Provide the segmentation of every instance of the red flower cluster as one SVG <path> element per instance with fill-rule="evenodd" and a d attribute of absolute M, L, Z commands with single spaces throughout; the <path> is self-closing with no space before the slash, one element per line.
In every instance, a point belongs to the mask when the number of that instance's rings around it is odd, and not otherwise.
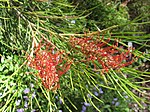
<path fill-rule="evenodd" d="M 103 38 L 100 40 L 96 39 L 95 41 L 94 39 L 90 37 L 86 37 L 82 38 L 71 37 L 70 40 L 71 46 L 76 49 L 82 52 L 86 57 L 86 61 L 92 61 L 95 67 L 97 66 L 94 63 L 95 60 L 99 62 L 102 66 L 103 70 L 102 72 L 108 72 L 110 68 L 115 69 L 116 69 L 130 65 L 133 61 L 134 60 L 128 59 L 129 55 L 131 55 L 130 51 L 128 49 L 125 53 L 122 48 L 122 51 L 121 48 L 118 48 L 118 44 L 117 42 L 113 45 L 109 46 L 108 43 L 111 40 L 109 39 L 108 38 L 105 42 Z M 129 61 L 130 60 L 132 61 Z"/>
<path fill-rule="evenodd" d="M 61 75 L 62 75 L 69 70 L 70 66 L 71 66 L 71 62 L 66 62 L 63 66 L 62 68 L 60 64 L 62 64 L 62 60 L 61 56 L 63 52 L 55 52 L 54 48 L 49 44 L 43 44 L 39 44 L 37 48 L 36 48 L 34 52 L 35 56 L 34 57 L 30 57 L 28 58 L 29 64 L 29 66 L 37 70 L 38 70 L 38 75 L 41 79 L 44 86 L 48 89 L 53 90 L 57 90 L 55 89 L 59 88 L 59 79 Z"/>

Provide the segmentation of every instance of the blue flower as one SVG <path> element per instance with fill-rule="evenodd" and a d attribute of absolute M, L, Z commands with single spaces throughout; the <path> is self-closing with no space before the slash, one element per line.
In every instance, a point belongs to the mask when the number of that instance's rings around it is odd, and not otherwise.
<path fill-rule="evenodd" d="M 101 94 L 103 94 L 104 93 L 101 87 L 99 90 L 100 95 Z"/>
<path fill-rule="evenodd" d="M 36 97 L 35 90 L 32 95 L 32 98 Z"/>
<path fill-rule="evenodd" d="M 24 112 L 24 109 L 20 108 L 22 109 L 17 109 L 17 112 Z"/>
<path fill-rule="evenodd" d="M 58 99 L 58 96 L 55 96 L 56 99 Z"/>
<path fill-rule="evenodd" d="M 81 112 L 86 112 L 83 110 L 81 110 Z"/>
<path fill-rule="evenodd" d="M 86 106 L 83 105 L 82 107 L 82 111 L 86 111 Z"/>
<path fill-rule="evenodd" d="M 89 98 L 91 98 L 93 97 L 89 94 L 87 94 L 88 99 Z"/>
<path fill-rule="evenodd" d="M 22 97 L 26 100 L 29 100 L 28 96 L 24 96 Z"/>
<path fill-rule="evenodd" d="M 128 96 L 127 95 L 123 97 L 125 97 L 127 100 Z"/>
<path fill-rule="evenodd" d="M 119 104 L 121 103 L 117 102 L 116 101 L 115 106 L 119 106 Z"/>
<path fill-rule="evenodd" d="M 27 87 L 24 91 L 25 94 L 29 93 L 30 91 L 29 87 L 28 89 Z"/>
<path fill-rule="evenodd" d="M 59 103 L 62 104 L 62 100 L 60 98 Z"/>
<path fill-rule="evenodd" d="M 119 99 L 117 98 L 112 99 L 115 101 L 116 101 Z"/>
<path fill-rule="evenodd" d="M 28 104 L 26 100 L 24 106 L 26 109 L 28 106 Z"/>
<path fill-rule="evenodd" d="M 98 92 L 95 91 L 94 93 L 96 97 L 97 96 L 99 95 Z"/>
<path fill-rule="evenodd" d="M 112 101 L 112 104 L 115 104 L 115 101 Z"/>
<path fill-rule="evenodd" d="M 90 103 L 84 102 L 85 107 L 86 106 L 90 106 Z"/>

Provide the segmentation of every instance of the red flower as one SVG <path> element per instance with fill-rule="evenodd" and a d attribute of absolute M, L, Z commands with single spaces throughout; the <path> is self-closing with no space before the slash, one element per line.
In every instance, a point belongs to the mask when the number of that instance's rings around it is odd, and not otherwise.
<path fill-rule="evenodd" d="M 38 75 L 41 79 L 44 86 L 48 89 L 53 90 L 57 90 L 55 89 L 59 88 L 59 80 L 60 76 L 64 74 L 70 69 L 71 63 L 72 62 L 66 62 L 64 66 L 65 67 L 60 67 L 60 64 L 62 64 L 62 58 L 61 56 L 63 52 L 55 52 L 55 49 L 49 44 L 42 44 L 40 43 L 37 48 L 36 47 L 34 54 L 36 55 L 33 57 L 29 57 L 28 59 L 30 64 L 28 65 L 31 67 L 37 70 L 38 70 Z M 62 70 L 57 70 L 60 69 Z"/>
<path fill-rule="evenodd" d="M 71 46 L 76 49 L 80 51 L 85 55 L 87 60 L 84 61 L 92 61 L 95 66 L 97 66 L 94 64 L 94 60 L 98 61 L 101 65 L 103 69 L 103 72 L 108 72 L 110 68 L 114 69 L 118 69 L 122 67 L 124 67 L 129 65 L 134 61 L 132 60 L 126 63 L 128 55 L 131 55 L 131 52 L 128 50 L 125 51 L 124 49 L 118 48 L 118 44 L 117 42 L 113 45 L 109 46 L 108 43 L 110 40 L 111 39 L 107 39 L 105 42 L 103 38 L 101 40 L 95 39 L 94 41 L 94 39 L 90 37 L 86 37 L 82 38 L 71 37 L 70 40 Z"/>

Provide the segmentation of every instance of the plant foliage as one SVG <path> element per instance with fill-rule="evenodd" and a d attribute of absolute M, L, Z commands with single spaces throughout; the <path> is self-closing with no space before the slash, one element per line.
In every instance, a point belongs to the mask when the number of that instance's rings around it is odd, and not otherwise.
<path fill-rule="evenodd" d="M 149 86 L 150 80 L 149 73 L 150 41 L 148 32 L 144 32 L 143 28 L 147 28 L 149 23 L 149 13 L 138 15 L 131 19 L 128 12 L 128 7 L 123 5 L 122 1 L 83 0 L 85 1 L 73 0 L 1 0 L 0 3 L 0 111 L 24 112 L 29 111 L 36 112 L 38 111 L 43 112 L 47 111 L 54 112 L 76 112 L 107 111 L 111 112 L 115 111 L 119 112 L 124 111 L 128 112 L 134 110 L 132 105 L 137 104 L 139 108 L 148 109 L 149 103 Z M 147 10 L 147 5 L 142 9 L 139 10 Z"/>

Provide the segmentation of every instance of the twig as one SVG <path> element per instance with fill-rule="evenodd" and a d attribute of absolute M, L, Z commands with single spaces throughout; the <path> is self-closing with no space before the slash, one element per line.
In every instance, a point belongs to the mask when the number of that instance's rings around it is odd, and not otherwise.
<path fill-rule="evenodd" d="M 84 34 L 57 34 L 60 36 L 80 36 L 78 37 L 82 36 L 86 36 L 84 35 L 88 36 L 97 34 L 110 30 L 114 28 L 116 28 L 120 25 L 116 25 L 109 27 L 103 30 L 93 32 Z"/>

